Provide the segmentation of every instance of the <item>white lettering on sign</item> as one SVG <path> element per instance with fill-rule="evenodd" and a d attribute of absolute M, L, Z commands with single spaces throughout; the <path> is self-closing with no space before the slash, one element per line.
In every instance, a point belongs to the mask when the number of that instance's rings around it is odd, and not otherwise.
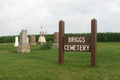
<path fill-rule="evenodd" d="M 64 50 L 71 50 L 76 51 L 75 47 L 76 49 L 76 45 L 65 45 L 64 48 Z"/>
<path fill-rule="evenodd" d="M 68 41 L 69 43 L 74 42 L 81 43 L 85 43 L 85 37 L 68 37 Z"/>
<path fill-rule="evenodd" d="M 90 47 L 90 45 L 64 45 L 64 50 L 67 51 L 89 51 Z"/>
<path fill-rule="evenodd" d="M 89 51 L 90 46 L 87 46 L 87 51 Z"/>

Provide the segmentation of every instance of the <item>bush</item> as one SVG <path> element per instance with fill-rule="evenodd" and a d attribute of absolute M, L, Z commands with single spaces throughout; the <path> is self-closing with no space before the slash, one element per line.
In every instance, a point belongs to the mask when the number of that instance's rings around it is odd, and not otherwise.
<path fill-rule="evenodd" d="M 51 49 L 52 44 L 49 42 L 46 43 L 42 45 L 41 45 L 40 49 L 43 50 Z"/>

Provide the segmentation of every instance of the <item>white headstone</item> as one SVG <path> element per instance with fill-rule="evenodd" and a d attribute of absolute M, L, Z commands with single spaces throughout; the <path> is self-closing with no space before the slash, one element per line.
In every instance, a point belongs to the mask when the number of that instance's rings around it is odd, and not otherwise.
<path fill-rule="evenodd" d="M 44 36 L 45 31 L 44 31 L 42 26 L 41 25 L 40 36 L 41 36 L 45 37 Z"/>
<path fill-rule="evenodd" d="M 14 46 L 19 46 L 18 37 L 15 37 L 15 42 Z"/>
<path fill-rule="evenodd" d="M 29 38 L 27 36 L 27 43 L 29 43 Z"/>
<path fill-rule="evenodd" d="M 44 31 L 42 26 L 41 25 L 40 36 L 38 40 L 38 44 L 46 43 L 46 40 L 44 36 L 45 31 Z"/>

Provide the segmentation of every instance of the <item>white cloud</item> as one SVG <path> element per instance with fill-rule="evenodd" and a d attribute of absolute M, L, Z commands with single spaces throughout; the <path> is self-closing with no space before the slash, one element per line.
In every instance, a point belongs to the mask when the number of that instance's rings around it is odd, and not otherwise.
<path fill-rule="evenodd" d="M 91 19 L 96 18 L 98 23 L 98 32 L 107 32 L 111 31 L 115 32 L 119 32 L 120 28 L 119 29 L 120 23 L 119 25 L 120 18 L 119 20 L 120 12 L 120 1 L 118 0 L 98 0 L 100 1 L 94 0 L 0 0 L 0 36 L 15 35 L 19 35 L 19 34 L 22 29 L 26 29 L 28 30 L 28 34 L 39 34 L 40 28 L 42 25 L 43 27 L 43 29 L 47 31 L 48 34 L 53 34 L 53 33 L 58 31 L 58 27 L 60 19 L 65 21 L 65 32 L 68 33 L 75 33 L 90 32 L 91 30 Z"/>

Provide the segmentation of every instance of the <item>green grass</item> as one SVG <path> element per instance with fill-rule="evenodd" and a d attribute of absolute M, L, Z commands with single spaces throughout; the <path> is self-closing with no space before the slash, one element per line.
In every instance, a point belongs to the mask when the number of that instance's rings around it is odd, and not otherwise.
<path fill-rule="evenodd" d="M 58 64 L 58 49 L 42 50 L 38 50 L 39 47 L 40 49 L 40 45 L 36 45 L 30 46 L 31 50 L 30 53 L 17 53 L 17 47 L 13 47 L 14 43 L 7 43 L 7 45 L 3 45 L 3 43 L 0 44 L 0 80 L 120 80 L 120 42 L 106 42 L 108 43 L 102 42 L 98 42 L 97 45 L 97 66 L 93 67 L 91 65 L 91 53 L 89 52 L 65 52 L 64 55 L 64 64 Z"/>

